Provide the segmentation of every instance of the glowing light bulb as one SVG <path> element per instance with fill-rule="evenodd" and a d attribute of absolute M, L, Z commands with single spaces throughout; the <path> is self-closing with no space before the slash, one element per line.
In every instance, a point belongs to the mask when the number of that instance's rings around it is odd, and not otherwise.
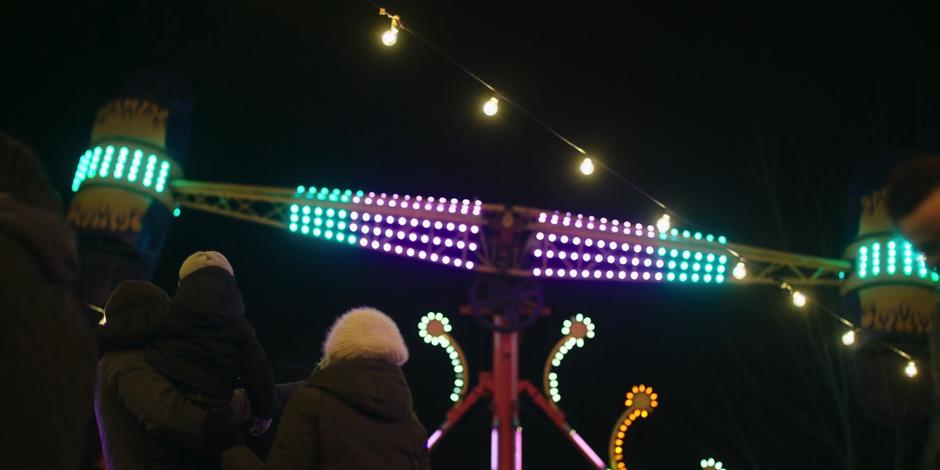
<path fill-rule="evenodd" d="M 747 272 L 746 265 L 742 262 L 738 262 L 733 270 L 732 274 L 735 278 L 739 280 L 743 279 L 747 276 Z"/>
<path fill-rule="evenodd" d="M 382 35 L 382 41 L 384 45 L 389 47 L 394 46 L 397 42 L 398 35 L 399 31 L 396 27 L 392 26 L 389 30 L 385 31 Z"/>
<path fill-rule="evenodd" d="M 801 308 L 805 306 L 807 301 L 805 295 L 798 291 L 794 291 L 792 295 L 792 301 L 795 306 Z"/>
<path fill-rule="evenodd" d="M 586 157 L 580 162 L 579 169 L 582 174 L 588 176 L 594 173 L 594 163 L 590 157 Z"/>
<path fill-rule="evenodd" d="M 493 116 L 497 114 L 499 110 L 499 100 L 495 97 L 491 97 L 483 106 L 483 111 L 486 116 Z"/>
<path fill-rule="evenodd" d="M 671 227 L 671 222 L 669 214 L 663 214 L 658 220 L 656 224 L 657 230 L 661 233 L 668 232 Z"/>
<path fill-rule="evenodd" d="M 853 330 L 849 330 L 851 331 L 848 331 L 842 335 L 842 343 L 846 346 L 850 346 L 854 344 L 856 339 L 855 331 Z"/>
<path fill-rule="evenodd" d="M 906 366 L 904 370 L 905 375 L 910 378 L 914 378 L 918 373 L 918 369 L 914 361 L 909 361 Z"/>

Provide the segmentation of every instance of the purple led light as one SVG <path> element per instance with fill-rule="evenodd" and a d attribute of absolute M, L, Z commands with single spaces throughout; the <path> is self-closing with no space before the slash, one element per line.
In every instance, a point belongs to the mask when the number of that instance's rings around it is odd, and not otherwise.
<path fill-rule="evenodd" d="M 563 260 L 567 259 L 568 254 L 564 251 L 559 251 L 558 254 L 558 258 Z"/>
<path fill-rule="evenodd" d="M 395 246 L 395 253 L 401 255 L 403 252 L 403 248 L 400 246 Z"/>
<path fill-rule="evenodd" d="M 584 241 L 585 246 L 590 247 L 594 245 L 593 239 L 592 239 L 589 238 Z"/>
<path fill-rule="evenodd" d="M 553 233 L 550 233 L 548 236 L 548 241 L 550 242 L 554 242 L 557 240 L 557 236 Z"/>
<path fill-rule="evenodd" d="M 579 245 L 581 244 L 581 239 L 578 237 L 574 237 L 572 241 L 574 245 L 578 246 Z"/>
<path fill-rule="evenodd" d="M 415 218 L 412 218 L 410 221 L 409 225 L 412 227 L 418 227 L 419 223 L 419 220 Z"/>
<path fill-rule="evenodd" d="M 643 279 L 645 280 L 649 280 L 650 278 L 650 273 L 648 272 L 644 272 L 642 275 Z"/>
<path fill-rule="evenodd" d="M 575 430 L 571 430 L 569 434 L 575 443 L 585 455 L 587 455 L 594 464 L 596 468 L 601 469 L 606 468 L 604 462 L 590 447 Z"/>
<path fill-rule="evenodd" d="M 445 247 L 451 247 L 454 245 L 453 240 L 449 239 L 445 239 L 444 242 Z"/>
<path fill-rule="evenodd" d="M 466 232 L 467 230 L 467 226 L 464 224 L 460 224 L 458 227 L 458 231 L 462 233 Z"/>
<path fill-rule="evenodd" d="M 581 273 L 581 277 L 584 278 L 588 278 L 590 275 L 590 271 L 589 271 L 585 269 Z"/>
<path fill-rule="evenodd" d="M 558 269 L 556 273 L 557 275 L 557 277 L 562 278 L 565 276 L 565 271 L 562 269 Z"/>
<path fill-rule="evenodd" d="M 470 242 L 468 246 L 468 249 L 471 251 L 476 251 L 477 249 L 477 244 L 473 242 Z"/>
<path fill-rule="evenodd" d="M 597 243 L 598 248 L 602 248 L 601 249 L 605 248 L 606 244 L 607 243 L 603 240 L 599 240 Z"/>
<path fill-rule="evenodd" d="M 427 258 L 427 253 L 423 250 L 422 250 L 418 252 L 418 257 L 423 260 Z"/>
<path fill-rule="evenodd" d="M 389 251 L 392 249 L 391 244 L 387 243 L 386 242 L 383 246 L 384 251 L 388 252 Z"/>
<path fill-rule="evenodd" d="M 533 255 L 536 257 L 541 257 L 543 253 L 541 249 L 536 249 L 533 251 Z"/>
<path fill-rule="evenodd" d="M 609 243 L 609 249 L 613 251 L 614 249 L 615 251 L 618 247 L 617 243 L 612 241 L 612 242 Z"/>
<path fill-rule="evenodd" d="M 475 234 L 478 233 L 480 229 L 479 226 L 474 225 L 470 227 L 470 229 L 471 233 Z"/>
<path fill-rule="evenodd" d="M 463 263 L 461 259 L 457 258 L 455 258 L 454 260 L 453 258 L 453 263 L 456 267 L 460 267 Z"/>
<path fill-rule="evenodd" d="M 544 272 L 545 272 L 545 275 L 550 277 L 551 276 L 554 274 L 554 270 L 551 268 L 546 268 Z"/>
<path fill-rule="evenodd" d="M 576 269 L 570 269 L 568 273 L 570 277 L 574 278 L 577 277 L 577 273 L 578 273 Z"/>
<path fill-rule="evenodd" d="M 544 233 L 542 232 L 537 232 L 536 235 L 536 239 L 540 241 L 544 239 L 545 237 Z"/>
<path fill-rule="evenodd" d="M 427 442 L 426 447 L 429 449 L 433 448 L 433 447 L 443 434 L 443 431 L 440 429 L 438 429 L 430 436 Z"/>
<path fill-rule="evenodd" d="M 533 268 L 532 273 L 535 276 L 541 276 L 542 271 L 540 268 L 536 267 L 537 268 Z"/>
<path fill-rule="evenodd" d="M 630 274 L 631 279 L 635 280 L 639 277 L 638 272 L 634 271 Z"/>
<path fill-rule="evenodd" d="M 614 275 L 613 271 L 608 270 L 605 275 L 607 279 L 611 279 L 615 276 Z"/>
<path fill-rule="evenodd" d="M 407 256 L 412 257 L 414 256 L 415 252 L 416 251 L 412 248 L 408 248 L 406 254 L 407 252 Z"/>
<path fill-rule="evenodd" d="M 450 262 L 450 257 L 445 255 L 441 258 L 441 262 L 444 264 L 449 264 Z"/>
<path fill-rule="evenodd" d="M 460 240 L 456 242 L 456 244 L 457 248 L 462 250 L 463 249 L 465 248 L 466 244 L 464 241 Z"/>
<path fill-rule="evenodd" d="M 663 277 L 662 273 L 658 272 L 655 275 L 655 280 L 657 281 L 661 281 Z"/>
<path fill-rule="evenodd" d="M 599 263 L 603 261 L 603 255 L 599 254 L 596 254 L 594 258 L 595 262 Z"/>
<path fill-rule="evenodd" d="M 433 262 L 437 262 L 439 258 L 438 254 L 435 253 L 431 253 L 430 258 L 431 261 Z"/>
<path fill-rule="evenodd" d="M 428 242 L 429 244 L 430 237 L 426 234 L 422 234 L 420 237 L 421 243 L 427 244 Z"/>
<path fill-rule="evenodd" d="M 465 264 L 466 269 L 471 270 L 473 269 L 475 264 L 474 263 L 473 261 L 467 261 Z"/>
<path fill-rule="evenodd" d="M 493 427 L 491 431 L 491 470 L 498 470 L 499 453 L 498 444 L 498 431 L 496 427 Z"/>
<path fill-rule="evenodd" d="M 380 248 L 380 244 L 377 240 L 373 240 L 371 243 L 371 247 L 376 250 Z"/>
<path fill-rule="evenodd" d="M 548 250 L 545 252 L 545 256 L 550 259 L 553 258 L 554 258 L 554 251 L 550 250 Z"/>
<path fill-rule="evenodd" d="M 621 280 L 624 280 L 626 277 L 626 272 L 622 271 L 621 270 L 618 274 L 618 278 Z"/>
<path fill-rule="evenodd" d="M 591 258 L 590 254 L 586 253 L 583 253 L 582 257 L 583 261 L 588 262 L 589 262 Z"/>
<path fill-rule="evenodd" d="M 360 238 L 359 242 L 360 246 L 365 247 L 368 245 L 368 240 L 364 238 Z"/>
<path fill-rule="evenodd" d="M 602 277 L 603 273 L 599 270 L 595 270 L 593 273 L 595 279 L 599 279 Z"/>
<path fill-rule="evenodd" d="M 441 245 L 441 238 L 437 236 L 435 236 L 432 241 L 434 245 L 438 246 Z"/>
<path fill-rule="evenodd" d="M 356 220 L 360 217 L 359 216 L 358 212 L 353 211 L 351 212 L 350 213 L 350 219 L 352 220 Z"/>
<path fill-rule="evenodd" d="M 362 216 L 362 220 L 365 222 L 369 222 L 371 218 L 371 214 L 367 213 L 364 213 Z"/>
<path fill-rule="evenodd" d="M 515 429 L 515 439 L 514 470 L 522 470 L 522 427 L 520 426 Z"/>
<path fill-rule="evenodd" d="M 412 242 L 416 242 L 418 238 L 418 235 L 415 233 L 410 233 L 408 239 Z"/>

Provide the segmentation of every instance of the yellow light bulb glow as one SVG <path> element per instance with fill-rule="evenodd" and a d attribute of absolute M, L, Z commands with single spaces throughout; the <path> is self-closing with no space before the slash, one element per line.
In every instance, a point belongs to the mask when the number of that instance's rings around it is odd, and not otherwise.
<path fill-rule="evenodd" d="M 794 291 L 792 294 L 792 301 L 795 307 L 801 308 L 805 306 L 807 302 L 805 295 L 798 291 Z"/>
<path fill-rule="evenodd" d="M 499 110 L 499 101 L 496 97 L 492 97 L 484 103 L 483 107 L 483 111 L 486 116 L 493 116 L 497 114 Z"/>
<path fill-rule="evenodd" d="M 846 346 L 850 346 L 854 344 L 856 340 L 856 334 L 854 330 L 850 330 L 842 335 L 842 343 Z"/>
<path fill-rule="evenodd" d="M 579 166 L 579 170 L 583 175 L 588 176 L 594 173 L 595 167 L 593 160 L 589 157 L 585 157 L 581 162 Z"/>
<path fill-rule="evenodd" d="M 910 378 L 915 378 L 918 374 L 918 369 L 916 363 L 913 361 L 909 361 L 906 366 L 904 370 L 905 375 Z"/>

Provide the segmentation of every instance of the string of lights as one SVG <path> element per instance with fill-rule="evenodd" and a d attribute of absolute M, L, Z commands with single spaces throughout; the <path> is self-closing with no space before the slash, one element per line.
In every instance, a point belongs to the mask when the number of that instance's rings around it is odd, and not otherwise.
<path fill-rule="evenodd" d="M 498 113 L 501 101 L 508 104 L 538 124 L 555 137 L 576 151 L 582 157 L 577 169 L 585 176 L 591 176 L 598 167 L 622 182 L 647 199 L 663 211 L 663 215 L 656 221 L 656 228 L 661 232 L 668 232 L 672 226 L 672 218 L 677 219 L 685 225 L 697 229 L 697 225 L 668 206 L 629 178 L 623 175 L 556 130 L 545 121 L 483 79 L 441 48 L 409 26 L 405 26 L 399 15 L 394 15 L 372 1 L 368 0 L 369 4 L 378 10 L 380 15 L 389 19 L 391 25 L 381 36 L 382 43 L 386 46 L 391 47 L 397 44 L 399 32 L 406 32 L 494 94 L 482 106 L 483 115 L 491 117 Z M 814 301 L 781 279 L 775 279 L 779 287 L 789 293 L 794 306 L 802 308 L 809 304 L 825 312 L 849 329 L 841 338 L 845 346 L 855 345 L 859 326 L 822 304 Z M 911 355 L 879 337 L 873 335 L 868 339 L 883 345 L 907 361 L 903 371 L 906 376 L 913 378 L 918 375 L 917 360 Z M 731 274 L 739 281 L 747 276 L 747 260 L 732 248 L 725 246 L 724 248 L 737 262 Z"/>

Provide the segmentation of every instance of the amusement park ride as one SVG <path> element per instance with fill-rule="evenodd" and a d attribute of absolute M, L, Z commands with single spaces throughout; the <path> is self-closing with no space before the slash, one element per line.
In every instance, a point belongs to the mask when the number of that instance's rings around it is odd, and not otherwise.
<path fill-rule="evenodd" d="M 621 444 L 632 424 L 654 412 L 660 396 L 645 384 L 631 387 L 625 397 L 626 410 L 613 427 L 606 463 L 567 422 L 560 406 L 559 367 L 566 354 L 594 337 L 594 321 L 580 313 L 562 323 L 562 338 L 548 356 L 541 389 L 518 377 L 519 334 L 547 312 L 540 286 L 558 282 L 619 282 L 669 285 L 780 284 L 839 288 L 847 302 L 856 306 L 862 332 L 880 336 L 901 334 L 924 341 L 938 280 L 907 242 L 894 235 L 873 190 L 860 220 L 858 235 L 841 260 L 796 254 L 730 242 L 722 236 L 605 217 L 484 202 L 462 198 L 392 194 L 309 186 L 282 188 L 184 180 L 180 154 L 186 143 L 172 137 L 180 108 L 143 93 L 127 93 L 99 109 L 89 149 L 80 156 L 71 189 L 74 193 L 68 217 L 80 236 L 85 267 L 79 293 L 89 304 L 102 305 L 113 287 L 125 278 L 149 278 L 171 221 L 183 210 L 199 211 L 281 229 L 314 241 L 341 245 L 476 273 L 467 305 L 461 310 L 492 331 L 493 362 L 491 371 L 480 373 L 472 390 L 467 359 L 452 336 L 450 320 L 442 313 L 430 313 L 419 322 L 419 336 L 448 353 L 455 374 L 451 408 L 443 424 L 431 435 L 427 445 L 432 450 L 467 410 L 482 399 L 492 401 L 492 466 L 501 470 L 522 468 L 522 429 L 518 422 L 519 396 L 529 396 L 595 468 L 626 468 Z M 893 309 L 894 290 L 903 288 L 910 307 L 905 317 Z M 707 468 L 721 469 L 712 459 Z"/>

